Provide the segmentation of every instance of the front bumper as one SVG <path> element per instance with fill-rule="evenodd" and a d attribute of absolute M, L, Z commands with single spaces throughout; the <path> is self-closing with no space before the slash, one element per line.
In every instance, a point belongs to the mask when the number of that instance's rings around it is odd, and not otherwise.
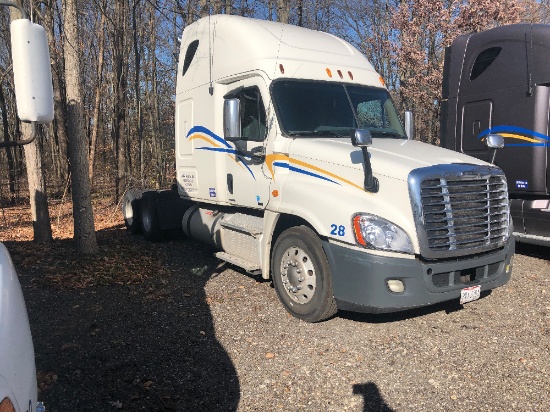
<path fill-rule="evenodd" d="M 510 279 L 512 268 L 512 257 L 516 248 L 512 236 L 503 249 L 477 256 L 465 257 L 442 261 L 423 261 L 419 259 L 410 259 L 372 255 L 366 250 L 359 250 L 324 241 L 323 246 L 331 267 L 334 295 L 339 309 L 370 313 L 396 312 L 460 298 L 460 289 L 475 285 L 481 285 L 481 291 L 487 291 L 503 285 Z M 388 279 L 399 279 L 405 284 L 404 293 L 392 293 L 386 284 Z"/>

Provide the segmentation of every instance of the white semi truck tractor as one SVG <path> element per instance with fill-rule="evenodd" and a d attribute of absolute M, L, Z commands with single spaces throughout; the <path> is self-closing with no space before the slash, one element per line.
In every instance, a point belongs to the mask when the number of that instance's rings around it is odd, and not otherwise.
<path fill-rule="evenodd" d="M 123 203 L 124 221 L 132 233 L 140 231 L 149 239 L 158 239 L 162 230 L 181 226 L 188 236 L 217 248 L 216 256 L 264 279 L 271 279 L 281 303 L 294 316 L 309 322 L 325 320 L 341 309 L 374 313 L 399 311 L 451 300 L 463 303 L 479 298 L 481 292 L 503 285 L 510 279 L 514 251 L 506 180 L 500 168 L 472 157 L 408 139 L 384 81 L 365 57 L 350 44 L 330 34 L 279 23 L 227 15 L 209 16 L 189 25 L 183 32 L 177 78 L 175 126 L 175 147 L 177 182 L 173 190 L 155 191 L 128 190 Z"/>

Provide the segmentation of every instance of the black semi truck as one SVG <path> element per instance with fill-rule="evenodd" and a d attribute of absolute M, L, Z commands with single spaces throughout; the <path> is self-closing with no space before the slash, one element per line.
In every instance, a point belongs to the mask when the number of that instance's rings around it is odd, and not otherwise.
<path fill-rule="evenodd" d="M 504 139 L 505 145 L 496 154 L 494 163 L 504 170 L 508 183 L 515 238 L 520 242 L 550 246 L 550 148 L 549 125 L 550 101 L 550 25 L 534 24 L 519 24 L 499 27 L 484 32 L 460 36 L 446 49 L 441 108 L 441 146 L 491 162 L 494 151 L 486 147 L 484 140 L 490 134 L 500 134 Z"/>

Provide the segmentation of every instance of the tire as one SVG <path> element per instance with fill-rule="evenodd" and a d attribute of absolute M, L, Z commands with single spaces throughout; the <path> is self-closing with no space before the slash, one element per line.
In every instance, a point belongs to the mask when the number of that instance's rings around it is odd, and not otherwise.
<path fill-rule="evenodd" d="M 141 203 L 142 191 L 135 189 L 130 189 L 125 192 L 123 199 L 122 207 L 122 211 L 126 228 L 133 234 L 138 234 L 141 230 L 141 223 L 140 219 L 141 211 Z"/>
<path fill-rule="evenodd" d="M 307 322 L 317 322 L 325 320 L 333 316 L 337 311 L 336 303 L 333 294 L 332 282 L 329 264 L 321 244 L 320 240 L 315 232 L 306 226 L 299 226 L 288 229 L 281 234 L 275 243 L 272 256 L 271 270 L 274 287 L 281 302 L 288 312 L 294 316 Z"/>
<path fill-rule="evenodd" d="M 150 192 L 148 193 L 144 193 L 141 202 L 141 230 L 146 240 L 154 242 L 160 240 L 162 236 L 162 232 L 160 228 L 155 204 L 156 192 Z"/>

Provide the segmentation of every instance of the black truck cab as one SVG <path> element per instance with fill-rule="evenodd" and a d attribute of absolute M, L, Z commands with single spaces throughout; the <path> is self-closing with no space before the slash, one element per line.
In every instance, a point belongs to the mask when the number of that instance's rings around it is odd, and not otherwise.
<path fill-rule="evenodd" d="M 441 146 L 491 162 L 493 151 L 485 147 L 484 140 L 488 134 L 499 134 L 504 137 L 505 145 L 496 155 L 494 163 L 504 171 L 507 178 L 516 241 L 550 246 L 550 170 L 548 163 L 550 156 L 549 120 L 550 100 L 550 25 L 536 24 L 517 24 L 498 27 L 484 32 L 459 36 L 446 50 L 441 107 Z"/>

